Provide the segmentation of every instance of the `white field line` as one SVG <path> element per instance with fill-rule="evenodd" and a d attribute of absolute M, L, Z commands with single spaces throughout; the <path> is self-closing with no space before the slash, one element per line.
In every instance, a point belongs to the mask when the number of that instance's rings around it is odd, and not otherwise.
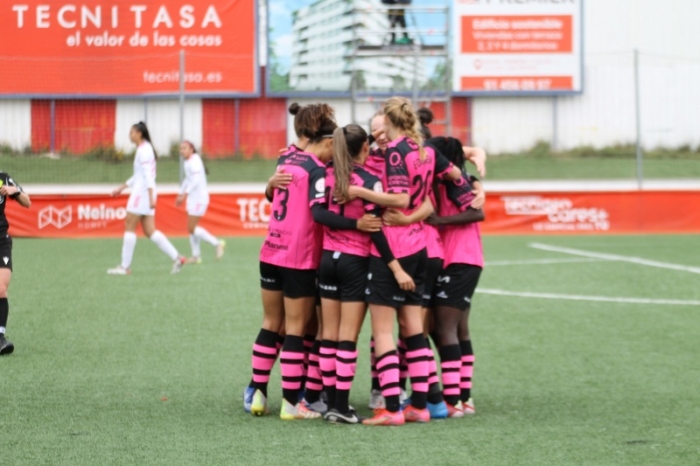
<path fill-rule="evenodd" d="M 476 293 L 491 295 L 543 299 L 581 301 L 604 302 L 616 303 L 637 304 L 671 305 L 682 306 L 700 306 L 700 300 L 684 300 L 662 299 L 633 298 L 623 297 L 611 297 L 595 296 L 575 295 L 548 293 L 524 292 L 519 292 L 495 289 L 491 289 L 477 288 Z"/>
<path fill-rule="evenodd" d="M 617 261 L 626 262 L 653 267 L 661 268 L 700 274 L 700 267 L 687 266 L 678 264 L 668 263 L 650 260 L 632 256 L 626 256 L 588 251 L 549 245 L 538 243 L 531 243 L 529 247 L 536 249 L 573 255 L 610 261 Z"/>
<path fill-rule="evenodd" d="M 499 266 L 522 265 L 554 264 L 567 263 L 576 263 L 599 262 L 606 261 L 602 259 L 586 258 L 573 258 L 569 259 L 535 259 L 529 260 L 497 261 L 492 261 L 486 262 L 485 266 Z"/>

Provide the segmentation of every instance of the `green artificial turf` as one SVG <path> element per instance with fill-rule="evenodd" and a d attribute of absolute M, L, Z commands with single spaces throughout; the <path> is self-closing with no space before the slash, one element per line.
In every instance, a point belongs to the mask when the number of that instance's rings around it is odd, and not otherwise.
<path fill-rule="evenodd" d="M 635 159 L 631 157 L 503 155 L 490 157 L 488 161 L 488 180 L 518 180 L 635 179 L 637 175 Z M 35 156 L 0 156 L 0 170 L 7 172 L 24 184 L 47 184 L 122 183 L 132 175 L 132 161 L 128 159 L 118 163 L 88 158 L 68 157 L 56 160 Z M 209 172 L 209 181 L 221 183 L 236 182 L 265 182 L 275 168 L 276 160 L 254 159 L 250 160 L 210 159 L 205 162 Z M 688 153 L 687 157 L 659 156 L 644 158 L 644 174 L 647 179 L 700 178 L 700 156 Z M 175 183 L 179 181 L 179 164 L 176 158 L 161 157 L 158 166 L 158 183 Z"/>
<path fill-rule="evenodd" d="M 214 262 L 212 249 L 204 249 L 205 263 L 171 277 L 169 261 L 149 241 L 139 239 L 131 277 L 108 277 L 104 271 L 118 262 L 121 244 L 119 240 L 15 240 L 8 334 L 18 348 L 12 356 L 0 358 L 0 465 L 218 465 L 642 465 L 698 465 L 700 454 L 700 366 L 697 362 L 700 337 L 699 307 L 537 299 L 476 294 L 471 323 L 476 356 L 474 396 L 478 412 L 475 417 L 394 428 L 328 425 L 319 420 L 284 423 L 277 416 L 280 400 L 278 368 L 270 384 L 271 417 L 255 418 L 242 412 L 241 392 L 250 377 L 250 349 L 261 321 L 257 265 L 259 239 L 229 239 L 226 258 Z M 496 265 L 486 268 L 480 285 L 483 289 L 658 299 L 700 300 L 697 274 L 623 262 L 596 261 L 529 265 Z M 700 267 L 700 239 L 696 236 L 574 236 L 570 237 L 486 237 L 485 248 L 488 262 L 582 258 L 528 248 L 530 241 Z M 350 402 L 366 415 L 369 387 L 368 326 L 361 336 L 358 372 Z M 187 240 L 175 239 L 176 246 L 187 252 Z"/>

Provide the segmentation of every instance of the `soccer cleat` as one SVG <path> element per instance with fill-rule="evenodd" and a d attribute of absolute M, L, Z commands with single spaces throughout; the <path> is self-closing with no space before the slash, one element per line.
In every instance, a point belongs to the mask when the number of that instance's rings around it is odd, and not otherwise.
<path fill-rule="evenodd" d="M 324 419 L 332 423 L 339 424 L 359 424 L 363 421 L 356 413 L 352 408 L 348 413 L 341 413 L 335 409 L 331 409 L 324 415 Z"/>
<path fill-rule="evenodd" d="M 198 265 L 202 264 L 202 260 L 201 257 L 192 257 L 187 259 L 186 264 Z"/>
<path fill-rule="evenodd" d="M 313 403 L 309 403 L 305 400 L 302 402 L 308 409 L 312 411 L 320 414 L 323 415 L 328 411 L 328 405 L 321 399 L 320 399 Z"/>
<path fill-rule="evenodd" d="M 448 418 L 463 418 L 465 414 L 464 412 L 463 405 L 461 401 L 459 401 L 456 406 L 451 405 L 447 403 L 446 404 L 448 412 Z"/>
<path fill-rule="evenodd" d="M 267 404 L 267 400 L 265 396 L 260 390 L 255 390 L 250 408 L 250 413 L 255 416 L 262 416 L 270 413 Z"/>
<path fill-rule="evenodd" d="M 389 411 L 385 409 L 377 409 L 373 417 L 362 421 L 363 425 L 374 426 L 397 426 L 404 425 L 406 421 L 405 417 L 403 412 L 399 411 L 394 413 Z"/>
<path fill-rule="evenodd" d="M 406 422 L 426 423 L 430 421 L 430 413 L 428 409 L 418 409 L 410 405 L 404 409 L 403 412 Z"/>
<path fill-rule="evenodd" d="M 179 258 L 174 261 L 173 266 L 171 270 L 171 274 L 175 274 L 179 273 L 182 269 L 183 266 L 187 263 L 187 259 L 185 257 L 181 256 Z"/>
<path fill-rule="evenodd" d="M 14 346 L 12 342 L 11 342 L 6 339 L 4 334 L 0 334 L 0 356 L 12 354 L 14 350 Z"/>
<path fill-rule="evenodd" d="M 475 407 L 474 403 L 473 398 L 469 398 L 468 402 L 463 403 L 463 410 L 465 415 L 471 415 L 475 414 Z"/>
<path fill-rule="evenodd" d="M 255 388 L 253 387 L 248 386 L 244 389 L 243 396 L 243 402 L 244 410 L 247 414 L 251 412 L 251 407 L 253 400 L 253 396 L 255 392 Z"/>
<path fill-rule="evenodd" d="M 381 409 L 385 409 L 385 400 L 382 394 L 381 390 L 372 389 L 369 404 L 369 408 L 373 410 Z"/>
<path fill-rule="evenodd" d="M 107 274 L 110 275 L 129 275 L 131 274 L 131 270 L 123 267 L 120 265 L 118 266 L 107 270 Z"/>
<path fill-rule="evenodd" d="M 280 415 L 280 419 L 287 421 L 309 419 L 316 419 L 321 418 L 321 414 L 308 409 L 305 403 L 301 402 L 293 405 L 283 398 Z"/>
<path fill-rule="evenodd" d="M 225 251 L 226 243 L 224 240 L 220 240 L 216 247 L 216 259 L 219 260 L 224 256 Z"/>
<path fill-rule="evenodd" d="M 446 419 L 449 415 L 449 409 L 446 403 L 444 401 L 435 404 L 427 403 L 427 408 L 430 415 L 430 419 Z"/>

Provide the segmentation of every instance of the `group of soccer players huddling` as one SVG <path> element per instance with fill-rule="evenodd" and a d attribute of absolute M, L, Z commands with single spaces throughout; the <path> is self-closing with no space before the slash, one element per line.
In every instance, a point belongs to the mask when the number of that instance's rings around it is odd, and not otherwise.
<path fill-rule="evenodd" d="M 406 422 L 425 422 L 438 418 L 457 418 L 476 412 L 470 393 L 474 358 L 468 325 L 471 300 L 483 267 L 483 254 L 479 228 L 485 196 L 479 180 L 465 172 L 466 148 L 454 137 L 423 138 L 418 112 L 407 98 L 396 97 L 389 99 L 371 122 L 371 136 L 360 125 L 337 126 L 333 109 L 325 104 L 290 106 L 298 141 L 281 154 L 275 174 L 270 178 L 266 192 L 272 206 L 269 230 L 260 254 L 260 273 L 264 319 L 253 346 L 252 380 L 244 392 L 244 410 L 258 416 L 268 414 L 268 384 L 275 361 L 280 360 L 283 396 L 280 417 L 284 420 L 323 418 L 332 423 L 400 426 Z M 369 306 L 372 330 L 372 390 L 370 404 L 375 416 L 363 420 L 348 403 L 358 355 L 357 340 Z M 441 368 L 441 382 L 438 376 L 437 364 L 430 340 L 437 350 Z M 394 323 L 398 317 L 399 343 L 394 339 Z M 406 379 L 411 381 L 410 397 L 406 392 Z"/>

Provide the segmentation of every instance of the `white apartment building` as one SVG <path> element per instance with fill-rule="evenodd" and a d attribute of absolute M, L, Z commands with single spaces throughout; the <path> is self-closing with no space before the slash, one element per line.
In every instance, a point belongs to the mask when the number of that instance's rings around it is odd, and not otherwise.
<path fill-rule="evenodd" d="M 382 45 L 386 36 L 379 33 L 389 30 L 389 21 L 385 12 L 379 9 L 373 12 L 365 12 L 351 13 L 353 8 L 381 7 L 379 0 L 358 0 L 351 2 L 344 0 L 319 0 L 314 3 L 293 13 L 293 54 L 290 72 L 290 84 L 292 89 L 299 91 L 346 91 L 350 90 L 353 61 L 349 56 L 352 50 L 353 33 L 362 38 L 367 45 Z M 425 67 L 422 60 L 418 60 L 418 68 L 414 57 L 373 57 L 354 60 L 356 71 L 361 72 L 364 85 L 362 90 L 373 91 L 410 90 L 417 72 L 419 84 L 424 84 L 426 80 Z"/>

